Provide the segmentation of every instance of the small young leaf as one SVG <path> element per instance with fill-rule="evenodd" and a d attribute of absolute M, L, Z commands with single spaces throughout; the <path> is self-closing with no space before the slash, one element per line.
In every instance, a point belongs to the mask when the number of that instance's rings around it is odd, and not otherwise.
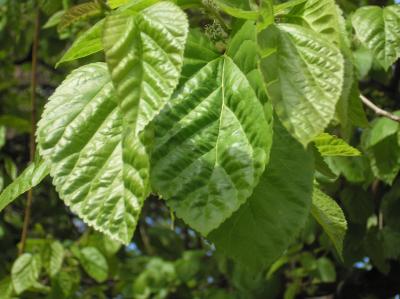
<path fill-rule="evenodd" d="M 61 10 L 63 11 L 59 11 L 52 15 L 48 20 L 43 26 L 43 27 L 41 28 L 46 29 L 56 26 L 61 22 L 62 18 L 65 13 L 65 11 Z"/>
<path fill-rule="evenodd" d="M 335 136 L 331 135 L 327 133 L 322 133 L 315 138 L 314 141 L 315 144 L 322 156 L 357 156 L 361 155 L 361 152 L 355 148 L 354 148 L 348 144 L 343 140 Z"/>
<path fill-rule="evenodd" d="M 366 47 L 372 51 L 375 57 L 386 71 L 400 56 L 400 5 L 392 5 L 383 8 L 376 6 L 367 6 L 359 8 L 354 14 L 352 18 L 352 23 L 358 38 Z"/>
<path fill-rule="evenodd" d="M 60 270 L 62 266 L 64 255 L 64 249 L 61 243 L 57 241 L 55 241 L 50 243 L 49 246 L 49 251 L 50 255 L 46 257 L 49 259 L 46 261 L 44 261 L 44 265 L 45 265 L 50 276 L 50 277 L 54 277 Z"/>
<path fill-rule="evenodd" d="M 107 261 L 98 249 L 94 247 L 86 247 L 82 249 L 81 248 L 80 253 L 77 257 L 79 259 L 82 266 L 86 273 L 94 279 L 99 283 L 103 282 L 107 279 L 108 275 L 108 266 Z"/>
<path fill-rule="evenodd" d="M 34 286 L 38 281 L 39 276 L 41 268 L 41 260 L 39 255 L 34 255 L 26 253 L 19 257 L 14 263 L 12 267 L 11 273 L 12 281 L 14 288 L 17 294 L 20 294 L 26 290 Z"/>
<path fill-rule="evenodd" d="M 6 187 L 0 195 L 0 212 L 9 204 L 19 196 L 26 192 L 37 185 L 48 175 L 49 171 L 49 164 L 44 161 L 39 161 L 31 164 L 22 172 L 20 176 L 15 179 L 10 185 Z"/>
<path fill-rule="evenodd" d="M 104 23 L 104 20 L 101 20 L 77 38 L 72 45 L 58 62 L 57 61 L 56 67 L 62 63 L 84 57 L 98 52 L 103 50 L 102 39 L 101 41 L 103 27 Z"/>
<path fill-rule="evenodd" d="M 331 198 L 320 190 L 316 185 L 313 192 L 313 199 L 312 204 L 311 213 L 316 220 L 322 227 L 325 232 L 331 240 L 340 256 L 342 255 L 343 243 L 347 228 L 347 222 L 343 212 L 339 205 Z"/>
<path fill-rule="evenodd" d="M 80 4 L 77 5 L 72 7 L 68 10 L 65 13 L 62 17 L 58 27 L 61 32 L 63 30 L 75 23 L 79 21 L 81 21 L 88 18 L 100 15 L 102 11 L 102 9 L 101 5 L 97 2 L 89 2 Z"/>

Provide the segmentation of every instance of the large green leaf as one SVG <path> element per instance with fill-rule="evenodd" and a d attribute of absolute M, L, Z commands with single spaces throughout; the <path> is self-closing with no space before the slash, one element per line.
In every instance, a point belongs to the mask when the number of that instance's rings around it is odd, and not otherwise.
<path fill-rule="evenodd" d="M 320 190 L 318 187 L 314 187 L 313 196 L 311 212 L 314 217 L 321 226 L 333 243 L 339 255 L 342 255 L 343 243 L 347 228 L 347 222 L 343 212 L 339 205 L 331 198 Z"/>
<path fill-rule="evenodd" d="M 15 179 L 10 185 L 8 185 L 0 195 L 0 212 L 10 203 L 21 195 L 37 185 L 49 174 L 49 163 L 42 160 L 41 161 L 33 162 L 22 172 L 20 176 Z"/>
<path fill-rule="evenodd" d="M 73 60 L 84 57 L 103 50 L 102 40 L 101 39 L 102 35 L 102 31 L 104 23 L 104 20 L 101 20 L 77 38 L 72 45 L 62 57 L 58 62 L 57 65 L 61 64 L 61 63 Z"/>
<path fill-rule="evenodd" d="M 39 255 L 34 255 L 26 253 L 19 257 L 14 263 L 11 270 L 12 282 L 15 290 L 17 294 L 19 294 L 30 288 L 36 284 L 39 277 L 41 266 L 41 260 Z"/>
<path fill-rule="evenodd" d="M 57 190 L 67 205 L 87 223 L 95 228 L 124 243 L 128 243 L 133 234 L 144 198 L 144 188 L 142 180 L 137 176 L 122 176 L 123 170 L 137 167 L 140 160 L 130 163 L 122 160 L 122 118 L 115 96 L 115 92 L 106 65 L 102 62 L 81 67 L 71 73 L 50 98 L 39 124 L 37 139 L 41 149 L 41 155 L 52 164 L 50 172 Z M 127 186 L 135 186 L 137 193 L 131 193 Z"/>
<path fill-rule="evenodd" d="M 269 94 L 272 100 L 276 112 L 284 125 L 294 137 L 298 139 L 301 143 L 306 144 L 313 140 L 318 134 L 322 133 L 325 128 L 334 117 L 336 105 L 341 95 L 343 80 L 343 57 L 338 49 L 316 33 L 308 29 L 293 24 L 282 24 L 277 27 L 270 26 L 259 34 L 258 39 L 262 57 L 261 64 L 261 70 L 264 76 Z"/>
<path fill-rule="evenodd" d="M 290 244 L 301 229 L 309 214 L 313 187 L 313 178 L 314 172 L 312 154 L 308 152 L 283 128 L 281 124 L 275 121 L 273 142 L 270 161 L 266 169 L 252 195 L 243 206 L 218 228 L 209 235 L 210 240 L 214 242 L 216 247 L 243 264 L 253 268 L 260 268 L 275 261 Z"/>
<path fill-rule="evenodd" d="M 127 192 L 143 199 L 149 194 L 149 158 L 147 153 L 146 146 L 140 136 L 144 128 L 159 112 L 170 97 L 179 80 L 188 28 L 187 17 L 182 10 L 171 2 L 160 2 L 139 12 L 129 10 L 109 16 L 106 20 L 103 35 L 103 42 L 108 66 L 118 97 L 118 101 L 122 116 L 122 160 L 131 167 L 125 167 L 122 174 Z M 133 183 L 131 178 L 135 178 L 137 183 Z"/>
<path fill-rule="evenodd" d="M 363 44 L 373 52 L 376 59 L 381 64 L 383 68 L 388 69 L 400 56 L 400 5 L 393 5 L 383 8 L 376 6 L 366 6 L 358 9 L 354 14 L 352 18 L 352 23 L 357 36 Z"/>
<path fill-rule="evenodd" d="M 245 76 L 229 57 L 223 57 L 209 63 L 185 84 L 175 98 L 166 107 L 155 121 L 155 146 L 152 156 L 152 184 L 155 190 L 165 198 L 169 206 L 188 224 L 205 235 L 217 227 L 246 201 L 251 194 L 267 162 L 267 150 L 269 146 L 268 127 L 260 102 Z"/>

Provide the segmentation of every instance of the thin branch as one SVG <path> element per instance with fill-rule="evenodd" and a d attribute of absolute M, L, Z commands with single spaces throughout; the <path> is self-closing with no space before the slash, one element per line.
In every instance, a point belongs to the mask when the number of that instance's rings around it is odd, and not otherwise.
<path fill-rule="evenodd" d="M 377 115 L 388 118 L 394 121 L 399 122 L 400 122 L 400 117 L 389 112 L 380 108 L 377 106 L 367 98 L 365 96 L 361 95 L 360 94 L 360 98 L 365 105 L 374 111 Z"/>
<path fill-rule="evenodd" d="M 37 7 L 36 12 L 35 21 L 34 38 L 32 48 L 32 59 L 31 82 L 31 123 L 30 142 L 29 147 L 30 159 L 31 163 L 34 159 L 36 147 L 35 144 L 36 113 L 36 98 L 37 76 L 37 56 L 39 40 L 40 26 L 40 19 L 39 10 Z M 30 219 L 31 213 L 32 200 L 33 198 L 32 189 L 30 189 L 27 194 L 27 201 L 24 213 L 24 217 L 23 228 L 21 235 L 21 239 L 19 249 L 19 256 L 24 252 L 26 242 Z"/>

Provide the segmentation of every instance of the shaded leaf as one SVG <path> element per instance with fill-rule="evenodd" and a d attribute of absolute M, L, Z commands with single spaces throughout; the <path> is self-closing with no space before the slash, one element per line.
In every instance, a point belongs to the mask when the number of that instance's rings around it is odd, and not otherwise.
<path fill-rule="evenodd" d="M 221 250 L 244 265 L 255 269 L 272 264 L 290 244 L 303 227 L 309 214 L 311 202 L 313 183 L 313 163 L 312 154 L 308 152 L 276 121 L 274 127 L 274 134 L 270 162 L 267 167 L 252 195 L 243 206 L 218 228 L 209 235 L 210 240 L 214 242 L 218 250 Z"/>
<path fill-rule="evenodd" d="M 37 284 L 40 272 L 41 266 L 41 260 L 39 255 L 34 255 L 26 253 L 19 257 L 14 263 L 12 267 L 11 273 L 12 281 L 14 289 L 18 295 L 25 291 Z"/>
<path fill-rule="evenodd" d="M 344 215 L 342 210 L 338 204 L 331 198 L 316 187 L 315 186 L 313 193 L 313 198 L 311 212 L 313 216 L 322 227 L 325 232 L 331 240 L 340 256 L 342 255 L 343 243 L 347 228 L 347 222 Z"/>
<path fill-rule="evenodd" d="M 185 84 L 175 97 L 155 120 L 155 145 L 152 157 L 152 187 L 167 200 L 167 204 L 188 224 L 205 235 L 217 227 L 246 201 L 251 194 L 267 162 L 270 138 L 267 133 L 268 125 L 264 116 L 262 107 L 245 76 L 229 57 L 225 57 L 212 61 Z M 234 84 L 235 88 L 229 88 Z"/>
<path fill-rule="evenodd" d="M 96 280 L 99 283 L 103 282 L 107 279 L 108 275 L 108 266 L 107 261 L 98 249 L 94 247 L 86 247 L 80 250 L 80 254 L 77 256 L 80 261 L 83 268 L 89 276 Z"/>
<path fill-rule="evenodd" d="M 65 29 L 75 23 L 89 18 L 92 17 L 100 15 L 102 13 L 102 9 L 101 5 L 97 2 L 87 2 L 85 3 L 79 4 L 74 6 L 67 10 L 63 16 L 62 17 L 60 22 L 58 26 L 59 30 L 61 31 Z"/>
<path fill-rule="evenodd" d="M 10 185 L 8 185 L 0 195 L 0 212 L 10 203 L 21 195 L 37 185 L 48 175 L 49 171 L 49 164 L 42 160 L 43 161 L 35 162 L 31 163 Z"/>
<path fill-rule="evenodd" d="M 283 124 L 289 131 L 296 138 L 303 144 L 307 144 L 320 134 L 334 117 L 337 103 L 341 95 L 343 80 L 343 57 L 338 49 L 314 32 L 296 25 L 286 24 L 281 24 L 277 27 L 270 26 L 259 34 L 258 41 L 262 56 L 261 65 L 261 70 L 267 85 L 267 88 L 276 112 Z"/>

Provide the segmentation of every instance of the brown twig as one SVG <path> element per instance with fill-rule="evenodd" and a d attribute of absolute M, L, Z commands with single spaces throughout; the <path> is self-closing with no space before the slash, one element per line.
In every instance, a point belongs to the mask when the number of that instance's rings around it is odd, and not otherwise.
<path fill-rule="evenodd" d="M 377 115 L 388 118 L 394 121 L 399 122 L 400 122 L 400 117 L 389 112 L 380 108 L 377 106 L 367 98 L 365 96 L 361 95 L 360 94 L 360 98 L 363 103 L 368 107 L 374 111 Z"/>
<path fill-rule="evenodd" d="M 35 144 L 36 113 L 36 97 L 37 75 L 37 54 L 39 41 L 40 25 L 40 20 L 39 9 L 36 9 L 34 38 L 32 48 L 32 59 L 31 82 L 31 123 L 30 142 L 29 147 L 30 159 L 31 163 L 34 159 L 36 147 Z M 21 235 L 21 239 L 19 249 L 19 256 L 24 252 L 29 225 L 31 213 L 32 200 L 33 198 L 32 189 L 30 189 L 27 194 L 27 201 L 24 213 L 24 218 L 23 227 Z"/>

